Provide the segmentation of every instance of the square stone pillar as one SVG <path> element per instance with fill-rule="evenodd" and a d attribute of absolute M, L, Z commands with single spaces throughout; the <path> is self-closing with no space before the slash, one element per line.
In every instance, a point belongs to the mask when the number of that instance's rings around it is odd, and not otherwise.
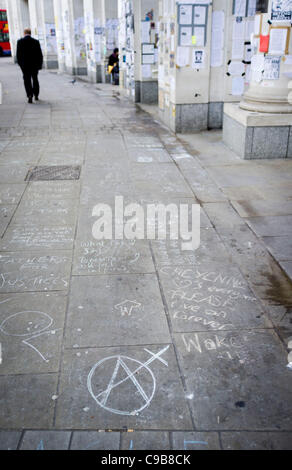
<path fill-rule="evenodd" d="M 53 7 L 54 5 L 54 14 L 56 33 L 57 52 L 58 60 L 58 65 L 60 73 L 65 71 L 65 50 L 64 33 L 64 29 L 62 11 L 62 1 L 60 0 L 54 0 Z"/>
<path fill-rule="evenodd" d="M 104 53 L 105 15 L 104 0 L 84 0 L 84 10 L 85 30 L 86 52 L 88 76 L 93 83 L 104 81 Z"/>
<path fill-rule="evenodd" d="M 86 45 L 85 38 L 85 26 L 84 19 L 83 0 L 62 0 L 62 16 L 64 40 L 65 62 L 65 71 L 73 75 L 87 75 L 87 70 Z"/>
<path fill-rule="evenodd" d="M 211 39 L 212 5 L 203 1 L 200 10 L 194 11 L 195 2 L 184 5 L 186 2 L 173 0 L 169 1 L 160 0 L 159 8 L 160 22 L 158 79 L 159 83 L 159 111 L 161 119 L 175 132 L 191 132 L 208 128 L 208 118 L 210 87 L 210 57 Z M 195 14 L 200 14 L 202 26 L 197 27 L 195 20 Z"/>
<path fill-rule="evenodd" d="M 42 49 L 44 60 L 44 67 L 47 68 L 54 69 L 58 68 L 58 59 L 57 48 L 56 31 L 54 13 L 53 0 L 29 0 L 28 3 L 29 7 L 30 23 L 32 31 L 32 36 L 39 40 Z"/>
<path fill-rule="evenodd" d="M 16 50 L 17 40 L 23 37 L 23 31 L 25 27 L 30 27 L 30 20 L 29 13 L 28 0 L 10 0 L 6 2 L 7 6 L 7 10 L 9 27 L 9 32 L 11 48 L 11 52 L 14 59 L 16 62 Z"/>

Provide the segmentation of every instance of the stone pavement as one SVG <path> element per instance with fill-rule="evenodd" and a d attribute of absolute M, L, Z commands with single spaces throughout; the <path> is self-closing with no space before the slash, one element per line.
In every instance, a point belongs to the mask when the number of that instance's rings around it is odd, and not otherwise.
<path fill-rule="evenodd" d="M 219 132 L 176 137 L 156 120 L 118 94 L 117 88 L 106 85 L 92 85 L 78 81 L 73 85 L 70 77 L 46 71 L 41 72 L 41 102 L 31 105 L 26 104 L 20 71 L 8 58 L 0 62 L 4 94 L 0 117 L 0 338 L 3 360 L 0 366 L 0 449 L 292 449 L 292 371 L 287 368 L 287 340 L 291 335 L 292 282 L 277 263 L 273 250 L 281 252 L 282 244 L 276 229 L 281 223 L 287 247 L 290 239 L 291 162 L 249 162 L 241 162 L 221 144 Z M 93 207 L 100 202 L 114 205 L 114 196 L 122 196 L 128 202 L 201 203 L 201 245 L 195 253 L 181 251 L 180 241 L 97 241 L 92 237 Z M 62 167 L 38 171 L 33 182 L 27 179 L 35 167 Z"/>

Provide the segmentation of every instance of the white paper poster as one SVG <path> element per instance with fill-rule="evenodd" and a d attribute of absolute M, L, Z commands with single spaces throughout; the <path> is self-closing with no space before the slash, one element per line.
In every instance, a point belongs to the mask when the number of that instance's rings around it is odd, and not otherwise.
<path fill-rule="evenodd" d="M 212 28 L 211 51 L 211 67 L 219 67 L 223 65 L 223 57 L 224 35 L 224 11 L 214 11 L 212 15 Z"/>
<path fill-rule="evenodd" d="M 155 62 L 154 54 L 144 54 L 146 55 L 142 55 L 142 64 L 154 64 Z"/>
<path fill-rule="evenodd" d="M 280 73 L 280 63 L 281 57 L 277 56 L 265 56 L 264 64 L 264 68 L 263 79 L 268 80 L 275 80 L 279 79 Z"/>
<path fill-rule="evenodd" d="M 269 52 L 269 53 L 274 54 L 278 54 L 280 55 L 285 53 L 287 37 L 288 29 L 280 28 L 272 28 L 270 31 Z"/>
<path fill-rule="evenodd" d="M 255 35 L 259 35 L 260 33 L 261 18 L 261 14 L 257 14 L 256 16 L 255 14 L 254 29 L 254 33 Z"/>
<path fill-rule="evenodd" d="M 141 66 L 142 76 L 144 78 L 151 78 L 152 76 L 151 69 L 151 65 L 147 64 Z"/>
<path fill-rule="evenodd" d="M 193 6 L 191 5 L 180 5 L 179 10 L 179 24 L 182 25 L 192 25 L 192 16 Z"/>
<path fill-rule="evenodd" d="M 243 59 L 244 51 L 245 29 L 245 24 L 243 21 L 237 22 L 239 21 L 234 21 L 233 25 L 232 44 L 232 59 L 238 59 L 242 60 Z"/>
<path fill-rule="evenodd" d="M 194 35 L 196 38 L 196 46 L 204 46 L 205 44 L 205 27 L 194 27 Z"/>
<path fill-rule="evenodd" d="M 262 79 L 262 77 L 264 69 L 264 55 L 260 54 L 257 54 L 253 56 L 251 60 L 251 76 L 253 81 L 260 82 Z"/>
<path fill-rule="evenodd" d="M 256 0 L 249 0 L 248 3 L 248 8 L 247 15 L 248 17 L 252 16 L 253 17 L 255 15 L 256 11 L 256 2 L 257 4 Z"/>
<path fill-rule="evenodd" d="M 243 63 L 238 61 L 232 61 L 228 66 L 228 73 L 231 75 L 235 75 L 242 76 L 245 70 L 245 67 Z"/>
<path fill-rule="evenodd" d="M 199 25 L 205 25 L 206 23 L 206 16 L 207 8 L 203 6 L 195 6 L 194 11 L 194 24 Z"/>
<path fill-rule="evenodd" d="M 234 7 L 234 16 L 239 17 L 245 17 L 246 13 L 246 1 L 248 0 L 235 0 Z"/>
<path fill-rule="evenodd" d="M 178 46 L 177 49 L 177 57 L 176 62 L 179 67 L 184 67 L 188 65 L 189 65 L 189 48 L 187 47 Z"/>
<path fill-rule="evenodd" d="M 180 30 L 180 46 L 191 46 L 192 44 L 192 28 L 190 27 L 181 27 Z"/>
<path fill-rule="evenodd" d="M 192 68 L 195 69 L 200 69 L 205 68 L 205 51 L 203 50 L 198 50 L 194 49 L 193 51 L 192 62 Z"/>
<path fill-rule="evenodd" d="M 244 78 L 242 77 L 233 77 L 232 80 L 232 95 L 237 96 L 241 96 L 244 92 Z"/>
<path fill-rule="evenodd" d="M 149 43 L 150 41 L 150 21 L 141 21 L 141 42 L 144 43 Z"/>

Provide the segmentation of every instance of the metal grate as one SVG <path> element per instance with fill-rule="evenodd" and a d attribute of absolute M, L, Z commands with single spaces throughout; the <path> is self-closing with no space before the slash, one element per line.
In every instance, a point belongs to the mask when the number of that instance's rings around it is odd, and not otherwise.
<path fill-rule="evenodd" d="M 68 166 L 62 165 L 64 166 L 37 166 L 29 170 L 26 176 L 25 181 L 43 181 L 64 180 L 78 180 L 80 177 L 81 167 L 76 165 L 77 166 Z"/>

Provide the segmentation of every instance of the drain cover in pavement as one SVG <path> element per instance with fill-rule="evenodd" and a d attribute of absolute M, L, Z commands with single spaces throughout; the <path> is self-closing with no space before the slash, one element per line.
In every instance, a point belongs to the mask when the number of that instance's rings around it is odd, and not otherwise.
<path fill-rule="evenodd" d="M 81 166 L 68 166 L 62 165 L 64 166 L 39 166 L 32 168 L 34 169 L 29 170 L 26 176 L 25 181 L 39 181 L 62 180 L 77 180 L 80 178 Z"/>

